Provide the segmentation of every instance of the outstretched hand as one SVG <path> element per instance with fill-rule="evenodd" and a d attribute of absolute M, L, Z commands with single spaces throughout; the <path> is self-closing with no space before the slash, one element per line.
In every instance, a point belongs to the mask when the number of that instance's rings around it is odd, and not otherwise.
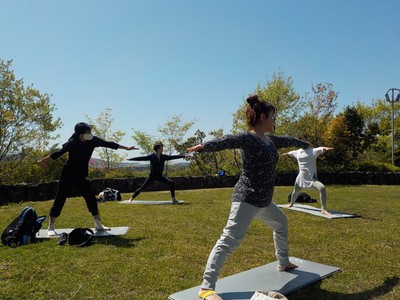
<path fill-rule="evenodd" d="M 37 163 L 42 170 L 45 170 L 47 168 L 48 162 L 50 158 L 48 157 L 46 157 L 38 161 L 37 162 Z"/>
<path fill-rule="evenodd" d="M 198 144 L 198 145 L 188 148 L 187 149 L 189 153 L 192 152 L 196 152 L 201 151 L 205 148 L 204 147 L 202 144 Z"/>
<path fill-rule="evenodd" d="M 42 170 L 46 169 L 47 165 L 47 163 L 43 161 L 37 161 L 37 163 Z"/>
<path fill-rule="evenodd" d="M 130 146 L 129 148 L 128 146 L 126 150 L 130 151 L 131 150 L 136 150 L 140 149 L 134 146 Z"/>

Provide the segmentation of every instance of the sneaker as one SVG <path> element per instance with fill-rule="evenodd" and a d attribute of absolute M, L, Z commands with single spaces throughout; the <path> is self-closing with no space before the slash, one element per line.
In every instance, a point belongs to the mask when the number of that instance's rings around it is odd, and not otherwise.
<path fill-rule="evenodd" d="M 68 239 L 68 234 L 64 232 L 59 236 L 57 243 L 59 245 L 65 245 L 63 244 L 67 243 Z"/>
<path fill-rule="evenodd" d="M 57 236 L 57 234 L 55 230 L 53 229 L 54 230 L 50 229 L 49 229 L 47 233 L 48 233 L 48 236 Z"/>

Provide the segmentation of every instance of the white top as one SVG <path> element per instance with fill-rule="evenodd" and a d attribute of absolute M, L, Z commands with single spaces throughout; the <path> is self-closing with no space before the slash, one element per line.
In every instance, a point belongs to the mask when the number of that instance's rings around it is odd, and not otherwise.
<path fill-rule="evenodd" d="M 313 183 L 313 182 L 317 180 L 317 175 L 316 160 L 319 155 L 325 152 L 325 147 L 319 147 L 315 148 L 300 149 L 293 151 L 288 152 L 289 156 L 296 158 L 299 168 L 299 173 L 296 179 L 296 183 L 299 187 L 304 188 L 311 188 Z"/>

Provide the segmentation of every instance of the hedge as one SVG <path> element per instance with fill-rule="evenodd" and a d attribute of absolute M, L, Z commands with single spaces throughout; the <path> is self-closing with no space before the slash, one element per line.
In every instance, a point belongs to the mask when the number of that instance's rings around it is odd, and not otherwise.
<path fill-rule="evenodd" d="M 0 185 L 0 205 L 29 201 L 38 201 L 54 199 L 58 185 L 58 181 L 48 182 L 49 183 L 31 184 Z M 318 176 L 320 181 L 326 185 L 330 185 L 334 184 L 341 185 L 360 185 L 364 184 L 371 185 L 400 185 L 400 172 L 342 172 L 340 173 L 319 173 Z M 221 177 L 213 176 L 205 177 L 176 177 L 172 178 L 174 182 L 177 190 L 201 189 L 212 188 L 233 187 L 238 180 L 238 176 L 225 176 Z M 93 179 L 89 181 L 96 194 L 100 193 L 104 188 L 109 187 L 118 190 L 122 193 L 131 193 L 141 185 L 145 178 L 132 178 L 128 179 L 125 178 L 121 179 Z M 278 173 L 274 184 L 284 186 L 292 186 L 298 173 Z M 148 191 L 168 190 L 168 187 L 158 182 L 156 182 L 148 187 Z M 74 197 L 79 195 L 76 190 L 72 190 L 69 196 Z"/>

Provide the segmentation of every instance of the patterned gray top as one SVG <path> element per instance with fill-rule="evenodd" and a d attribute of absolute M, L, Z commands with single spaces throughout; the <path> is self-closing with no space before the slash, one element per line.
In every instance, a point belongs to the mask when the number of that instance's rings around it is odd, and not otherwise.
<path fill-rule="evenodd" d="M 235 186 L 232 198 L 232 202 L 237 202 L 244 201 L 252 205 L 259 207 L 266 207 L 271 203 L 274 190 L 275 177 L 276 177 L 275 167 L 279 157 L 277 150 L 279 148 L 292 147 L 307 148 L 309 143 L 287 136 L 266 135 L 272 141 L 268 144 L 255 134 L 248 132 L 244 132 L 236 135 L 227 135 L 219 139 L 204 143 L 204 151 L 210 152 L 228 149 L 241 149 L 242 165 L 242 171 L 238 181 Z"/>

